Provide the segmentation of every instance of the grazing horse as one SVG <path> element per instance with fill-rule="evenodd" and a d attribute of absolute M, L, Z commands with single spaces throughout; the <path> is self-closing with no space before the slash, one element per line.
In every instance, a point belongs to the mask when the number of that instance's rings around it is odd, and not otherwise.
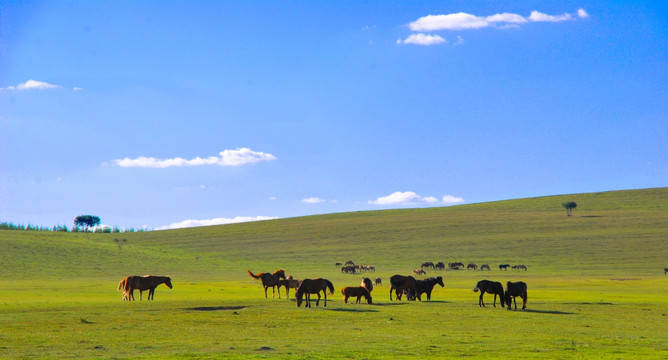
<path fill-rule="evenodd" d="M 277 286 L 278 288 L 279 298 L 280 300 L 280 289 L 283 285 L 286 289 L 286 298 L 289 299 L 289 292 L 291 288 L 295 289 L 295 290 L 299 287 L 300 283 L 300 281 L 299 280 L 295 280 L 292 276 L 288 276 L 287 279 L 279 279 L 279 281 Z"/>
<path fill-rule="evenodd" d="M 484 303 L 483 298 L 484 293 L 494 294 L 494 301 L 493 306 L 495 307 L 497 295 L 499 296 L 502 308 L 505 307 L 504 302 L 504 292 L 503 287 L 501 283 L 487 280 L 480 280 L 472 291 L 476 292 L 480 291 L 479 306 L 485 307 Z"/>
<path fill-rule="evenodd" d="M 261 279 L 264 290 L 265 298 L 267 298 L 267 288 L 272 287 L 272 299 L 275 295 L 275 289 L 278 285 L 280 278 L 286 279 L 285 273 L 283 269 L 279 269 L 272 273 L 260 273 L 256 275 L 249 270 L 246 270 L 248 274 L 255 279 Z"/>
<path fill-rule="evenodd" d="M 373 289 L 373 284 L 370 278 L 364 277 L 360 285 L 362 287 L 366 288 L 369 292 L 370 293 Z"/>
<path fill-rule="evenodd" d="M 147 275 L 145 276 L 131 276 L 127 278 L 127 284 L 126 282 L 125 292 L 129 293 L 129 298 L 134 299 L 133 290 L 140 290 L 140 300 L 142 300 L 143 291 L 149 290 L 148 300 L 153 300 L 154 296 L 155 288 L 159 285 L 163 283 L 172 290 L 171 278 L 168 276 L 161 276 Z"/>
<path fill-rule="evenodd" d="M 354 262 L 351 260 L 349 260 L 345 262 L 345 265 L 348 266 L 355 266 Z"/>
<path fill-rule="evenodd" d="M 343 265 L 342 263 L 338 262 L 337 263 L 336 261 L 335 266 L 339 267 Z"/>
<path fill-rule="evenodd" d="M 457 270 L 462 269 L 464 268 L 464 264 L 460 262 L 451 262 L 453 263 L 449 263 L 448 265 L 451 270 Z"/>
<path fill-rule="evenodd" d="M 527 267 L 524 265 L 519 264 L 521 265 L 516 265 L 512 266 L 512 270 L 523 270 L 527 271 Z"/>
<path fill-rule="evenodd" d="M 341 272 L 344 273 L 351 273 L 353 274 L 357 272 L 357 267 L 353 265 L 349 265 L 341 267 Z"/>
<path fill-rule="evenodd" d="M 394 289 L 396 296 L 397 300 L 401 300 L 404 289 L 407 289 L 417 294 L 417 284 L 415 279 L 411 276 L 393 275 L 390 279 L 391 286 L 390 293 L 390 299 L 392 302 L 392 292 Z"/>
<path fill-rule="evenodd" d="M 664 268 L 664 276 L 667 272 L 668 274 L 668 268 Z"/>
<path fill-rule="evenodd" d="M 118 291 L 122 291 L 122 297 L 123 301 L 130 301 L 130 296 L 129 289 L 127 284 L 130 277 L 129 275 L 128 277 L 126 277 L 120 281 L 117 289 Z"/>
<path fill-rule="evenodd" d="M 435 266 L 433 262 L 426 262 L 422 264 L 421 263 L 421 268 L 423 269 L 428 268 L 432 268 L 432 270 Z"/>
<path fill-rule="evenodd" d="M 476 264 L 472 263 L 471 263 L 467 265 L 467 270 L 477 270 L 477 268 L 478 268 Z"/>
<path fill-rule="evenodd" d="M 491 270 L 489 265 L 488 264 L 484 264 L 480 266 L 480 270 L 483 271 L 481 270 L 486 270 L 490 271 Z"/>
<path fill-rule="evenodd" d="M 356 304 L 359 304 L 362 296 L 364 296 L 368 304 L 372 304 L 372 298 L 369 291 L 364 287 L 360 286 L 358 287 L 344 287 L 341 292 L 344 297 L 344 303 L 347 303 L 349 297 L 356 297 Z"/>
<path fill-rule="evenodd" d="M 444 270 L 445 268 L 445 264 L 443 262 L 439 262 L 433 267 L 437 270 Z"/>
<path fill-rule="evenodd" d="M 322 291 L 324 295 L 324 305 L 326 308 L 327 296 L 327 289 L 329 289 L 329 293 L 331 296 L 334 292 L 334 286 L 329 280 L 320 278 L 314 279 L 304 279 L 301 283 L 296 292 L 295 296 L 297 300 L 297 306 L 300 307 L 303 301 L 304 296 L 305 298 L 305 307 L 311 307 L 310 298 L 310 294 L 315 294 L 318 296 L 318 300 L 315 302 L 317 307 L 321 298 L 320 291 Z"/>
<path fill-rule="evenodd" d="M 509 310 L 511 310 L 512 301 L 514 301 L 515 309 L 517 309 L 516 301 L 516 297 L 519 296 L 523 299 L 523 304 L 522 309 L 526 309 L 527 297 L 528 299 L 527 292 L 527 287 L 526 283 L 520 281 L 514 283 L 509 281 L 506 288 L 505 295 L 505 300 L 507 304 Z"/>
<path fill-rule="evenodd" d="M 374 285 L 378 286 L 382 286 L 382 279 L 379 277 L 374 280 Z"/>
<path fill-rule="evenodd" d="M 501 264 L 497 267 L 499 267 L 499 270 L 507 270 L 510 266 L 510 264 Z"/>
<path fill-rule="evenodd" d="M 441 276 L 437 276 L 423 280 L 416 280 L 417 297 L 421 302 L 420 296 L 423 292 L 427 294 L 427 300 L 431 300 L 431 295 L 433 287 L 437 284 L 444 288 L 444 284 Z"/>
<path fill-rule="evenodd" d="M 425 275 L 426 277 L 426 272 L 424 270 L 420 269 L 414 269 L 413 272 L 413 274 L 418 275 Z"/>

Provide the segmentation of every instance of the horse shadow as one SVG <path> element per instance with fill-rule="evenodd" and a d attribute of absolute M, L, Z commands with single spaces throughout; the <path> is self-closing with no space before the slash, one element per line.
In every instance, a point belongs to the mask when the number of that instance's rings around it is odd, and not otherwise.
<path fill-rule="evenodd" d="M 542 314 L 564 315 L 570 315 L 575 314 L 572 312 L 568 312 L 553 310 L 544 310 L 528 309 L 524 309 L 523 312 L 535 313 Z"/>
<path fill-rule="evenodd" d="M 346 312 L 361 313 L 365 313 L 378 312 L 378 310 L 368 309 L 356 309 L 338 308 L 334 308 L 330 309 L 326 309 L 328 310 L 338 312 Z"/>

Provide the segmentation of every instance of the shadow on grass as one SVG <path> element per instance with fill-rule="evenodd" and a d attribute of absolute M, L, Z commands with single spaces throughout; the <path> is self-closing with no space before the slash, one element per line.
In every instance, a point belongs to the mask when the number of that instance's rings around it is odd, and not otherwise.
<path fill-rule="evenodd" d="M 209 307 L 199 307 L 187 308 L 184 310 L 199 311 L 219 311 L 234 310 L 238 310 L 246 308 L 246 306 L 213 306 Z"/>
<path fill-rule="evenodd" d="M 358 309 L 338 308 L 334 308 L 332 309 L 327 309 L 327 310 L 339 312 L 350 312 L 361 313 L 378 312 L 378 310 L 368 309 Z"/>
<path fill-rule="evenodd" d="M 566 315 L 571 315 L 575 313 L 571 312 L 568 312 L 552 310 L 541 310 L 529 309 L 525 309 L 520 311 L 532 313 L 547 314 Z"/>

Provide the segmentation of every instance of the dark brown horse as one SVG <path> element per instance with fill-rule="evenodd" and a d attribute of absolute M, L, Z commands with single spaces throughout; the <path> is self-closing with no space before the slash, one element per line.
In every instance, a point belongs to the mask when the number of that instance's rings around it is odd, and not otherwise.
<path fill-rule="evenodd" d="M 296 290 L 299 286 L 300 285 L 300 281 L 299 280 L 295 280 L 292 276 L 288 276 L 287 279 L 279 279 L 279 282 L 277 286 L 278 288 L 279 298 L 281 298 L 280 291 L 281 286 L 284 286 L 286 290 L 286 298 L 289 299 L 289 292 L 291 288 Z"/>
<path fill-rule="evenodd" d="M 296 292 L 295 296 L 297 300 L 297 306 L 300 307 L 303 301 L 304 296 L 305 298 L 305 307 L 311 307 L 310 300 L 310 294 L 315 294 L 318 296 L 318 300 L 315 302 L 317 307 L 321 298 L 320 291 L 322 291 L 324 295 L 324 305 L 326 308 L 327 298 L 327 289 L 329 290 L 329 294 L 332 295 L 334 292 L 334 286 L 329 280 L 321 278 L 317 278 L 315 279 L 304 279 L 301 283 Z"/>
<path fill-rule="evenodd" d="M 140 300 L 142 300 L 143 291 L 149 290 L 148 300 L 153 300 L 154 296 L 155 288 L 159 285 L 164 283 L 168 288 L 173 289 L 170 276 L 161 276 L 147 275 L 145 276 L 131 276 L 127 278 L 125 290 L 128 294 L 128 298 L 134 299 L 133 290 L 140 290 Z"/>
<path fill-rule="evenodd" d="M 370 293 L 373 289 L 373 283 L 370 278 L 365 277 L 362 281 L 360 285 L 360 286 L 366 288 Z"/>
<path fill-rule="evenodd" d="M 510 264 L 501 264 L 497 267 L 499 267 L 499 270 L 507 270 L 510 266 Z"/>
<path fill-rule="evenodd" d="M 523 300 L 523 304 L 522 309 L 526 309 L 527 297 L 528 299 L 527 292 L 527 287 L 526 283 L 520 281 L 514 283 L 509 281 L 506 288 L 505 295 L 505 300 L 507 304 L 509 310 L 511 310 L 512 301 L 514 301 L 515 309 L 517 309 L 516 301 L 515 297 L 520 296 Z"/>
<path fill-rule="evenodd" d="M 512 266 L 512 270 L 523 270 L 527 271 L 527 267 L 525 265 L 519 264 L 520 265 L 516 265 Z"/>
<path fill-rule="evenodd" d="M 360 286 L 358 287 L 345 287 L 340 291 L 344 297 L 344 303 L 347 303 L 349 297 L 356 297 L 356 303 L 359 304 L 362 296 L 364 296 L 368 304 L 372 304 L 372 298 L 369 291 L 364 287 Z"/>
<path fill-rule="evenodd" d="M 256 279 L 261 279 L 264 288 L 265 298 L 267 298 L 267 288 L 270 287 L 272 288 L 272 299 L 275 295 L 275 289 L 278 285 L 279 278 L 286 279 L 285 273 L 283 269 L 279 269 L 271 273 L 260 273 L 256 275 L 249 270 L 247 270 L 248 274 L 252 277 Z"/>
<path fill-rule="evenodd" d="M 426 262 L 422 264 L 421 263 L 421 267 L 422 269 L 429 268 L 434 269 L 435 266 L 433 262 Z"/>
<path fill-rule="evenodd" d="M 382 286 L 382 280 L 379 276 L 378 278 L 374 279 L 374 285 L 378 286 Z"/>
<path fill-rule="evenodd" d="M 401 300 L 404 289 L 408 289 L 410 291 L 417 293 L 417 286 L 415 278 L 411 276 L 393 275 L 390 279 L 391 286 L 390 293 L 390 299 L 392 302 L 392 292 L 394 289 L 396 296 L 397 300 Z"/>
<path fill-rule="evenodd" d="M 442 262 L 438 262 L 435 266 L 434 268 L 437 270 L 444 270 L 445 268 L 445 264 Z"/>
<path fill-rule="evenodd" d="M 441 276 L 434 277 L 422 280 L 416 280 L 417 297 L 421 301 L 420 297 L 422 293 L 427 293 L 427 300 L 431 300 L 431 295 L 433 287 L 437 284 L 444 288 L 444 284 Z"/>
<path fill-rule="evenodd" d="M 481 270 L 486 270 L 490 271 L 491 270 L 489 265 L 488 264 L 484 264 L 480 266 L 480 270 L 483 271 Z"/>
<path fill-rule="evenodd" d="M 493 306 L 495 307 L 497 295 L 499 296 L 502 308 L 505 307 L 504 302 L 504 292 L 503 287 L 501 283 L 487 280 L 480 280 L 472 291 L 476 292 L 480 291 L 479 302 L 479 306 L 485 307 L 483 299 L 483 295 L 486 293 L 494 294 L 494 301 Z"/>

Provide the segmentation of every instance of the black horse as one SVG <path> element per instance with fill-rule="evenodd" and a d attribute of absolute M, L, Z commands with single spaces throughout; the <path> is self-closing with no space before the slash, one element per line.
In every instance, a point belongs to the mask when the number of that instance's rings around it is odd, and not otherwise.
<path fill-rule="evenodd" d="M 472 291 L 476 292 L 480 291 L 479 302 L 479 306 L 485 307 L 484 303 L 483 298 L 484 293 L 494 294 L 494 301 L 493 306 L 496 307 L 495 305 L 497 296 L 498 294 L 501 304 L 501 308 L 505 307 L 504 300 L 504 292 L 503 287 L 501 283 L 487 280 L 480 280 Z"/>
<path fill-rule="evenodd" d="M 516 297 L 519 296 L 523 299 L 523 304 L 522 309 L 526 309 L 527 297 L 528 299 L 527 292 L 527 287 L 526 283 L 520 281 L 514 283 L 509 281 L 506 288 L 505 295 L 505 300 L 507 304 L 509 310 L 511 310 L 511 307 L 513 300 L 515 305 L 515 309 L 517 309 L 516 301 Z"/>
<path fill-rule="evenodd" d="M 499 266 L 499 270 L 507 270 L 510 266 L 510 264 L 500 264 Z"/>
<path fill-rule="evenodd" d="M 411 276 L 393 275 L 390 279 L 391 286 L 390 293 L 390 299 L 392 302 L 392 291 L 395 290 L 397 300 L 401 300 L 403 294 L 403 290 L 407 289 L 417 294 L 418 299 L 420 299 L 420 295 L 417 292 L 417 286 L 415 278 Z"/>
<path fill-rule="evenodd" d="M 426 293 L 427 295 L 427 300 L 430 300 L 432 291 L 435 285 L 438 284 L 442 287 L 445 287 L 441 276 L 434 277 L 422 280 L 416 280 L 417 297 L 421 300 L 420 298 L 421 294 Z"/>

